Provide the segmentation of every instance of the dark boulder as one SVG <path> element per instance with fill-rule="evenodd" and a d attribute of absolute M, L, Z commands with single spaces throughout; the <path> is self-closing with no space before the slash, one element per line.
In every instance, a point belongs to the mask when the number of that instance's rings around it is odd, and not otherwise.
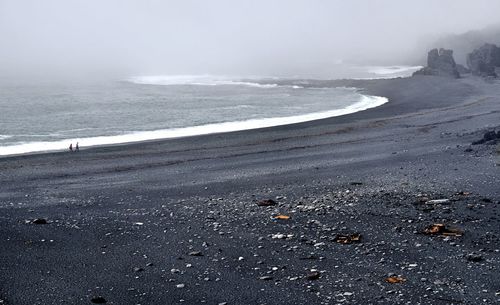
<path fill-rule="evenodd" d="M 472 145 L 485 144 L 496 144 L 499 140 L 500 142 L 500 131 L 498 132 L 493 131 L 489 131 L 485 133 L 484 132 L 483 138 L 479 140 L 472 143 Z"/>
<path fill-rule="evenodd" d="M 42 218 L 39 218 L 32 220 L 32 223 L 35 224 L 46 224 L 48 223 L 46 219 Z"/>
<path fill-rule="evenodd" d="M 467 64 L 472 73 L 472 74 L 481 76 L 486 77 L 498 77 L 495 71 L 495 67 L 500 67 L 500 48 L 493 44 L 485 44 L 467 55 Z"/>
<path fill-rule="evenodd" d="M 259 206 L 273 206 L 277 204 L 274 200 L 270 199 L 264 199 L 257 202 L 258 207 Z"/>
<path fill-rule="evenodd" d="M 414 75 L 427 75 L 446 76 L 450 77 L 459 78 L 461 74 L 458 72 L 456 63 L 453 57 L 453 51 L 441 48 L 442 49 L 432 49 L 428 54 L 427 62 L 427 66 L 420 70 L 415 72 Z"/>
<path fill-rule="evenodd" d="M 106 304 L 107 302 L 108 301 L 104 298 L 100 296 L 95 297 L 91 298 L 91 302 L 95 304 Z"/>

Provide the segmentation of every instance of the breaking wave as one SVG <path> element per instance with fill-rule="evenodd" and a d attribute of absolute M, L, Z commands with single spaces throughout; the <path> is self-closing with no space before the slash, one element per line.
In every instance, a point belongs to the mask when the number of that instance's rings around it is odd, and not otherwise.
<path fill-rule="evenodd" d="M 389 76 L 400 75 L 404 74 L 405 75 L 410 74 L 422 68 L 422 66 L 370 66 L 372 67 L 368 67 L 368 72 L 378 75 L 383 76 Z"/>
<path fill-rule="evenodd" d="M 277 84 L 263 84 L 255 82 L 236 80 L 234 80 L 228 77 L 207 75 L 158 75 L 154 76 L 138 76 L 129 78 L 128 81 L 136 84 L 149 85 L 201 85 L 206 86 L 229 85 L 247 86 L 261 88 L 274 88 L 278 86 Z"/>

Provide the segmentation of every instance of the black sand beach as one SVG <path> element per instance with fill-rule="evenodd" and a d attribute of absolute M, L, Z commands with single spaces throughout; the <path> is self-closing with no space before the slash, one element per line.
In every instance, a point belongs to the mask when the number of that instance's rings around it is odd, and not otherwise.
<path fill-rule="evenodd" d="M 0 158 L 0 304 L 90 304 L 98 301 L 116 304 L 496 304 L 500 299 L 500 163 L 496 145 L 470 145 L 490 130 L 500 130 L 500 81 L 488 82 L 472 76 L 457 80 L 428 76 L 403 79 L 379 80 L 310 81 L 310 86 L 355 86 L 369 94 L 389 97 L 389 103 L 373 109 L 340 117 L 273 128 L 81 150 L 77 153 L 54 153 Z M 259 207 L 258 201 L 271 198 L 277 204 Z M 291 217 L 283 220 L 271 219 L 279 214 Z M 45 219 L 47 224 L 34 224 L 33 219 Z"/>

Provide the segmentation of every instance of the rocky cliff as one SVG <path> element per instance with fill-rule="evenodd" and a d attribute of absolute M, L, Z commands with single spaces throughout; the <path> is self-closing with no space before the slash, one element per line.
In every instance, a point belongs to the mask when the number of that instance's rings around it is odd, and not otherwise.
<path fill-rule="evenodd" d="M 460 73 L 458 72 L 457 65 L 453 57 L 453 51 L 441 48 L 442 49 L 433 49 L 428 52 L 427 61 L 427 66 L 420 70 L 415 72 L 414 75 L 431 75 L 444 76 L 458 78 L 460 77 Z"/>
<path fill-rule="evenodd" d="M 493 44 L 489 44 L 487 43 L 467 55 L 467 64 L 472 73 L 476 75 L 487 77 L 497 77 L 497 73 L 495 72 L 495 68 L 500 66 L 500 48 Z"/>

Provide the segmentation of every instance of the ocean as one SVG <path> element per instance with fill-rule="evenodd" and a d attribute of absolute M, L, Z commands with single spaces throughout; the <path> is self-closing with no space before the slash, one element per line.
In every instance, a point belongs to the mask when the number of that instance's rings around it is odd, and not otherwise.
<path fill-rule="evenodd" d="M 298 86 L 280 86 L 268 81 L 264 84 L 235 78 L 205 75 L 191 76 L 140 76 L 119 80 L 95 83 L 89 82 L 76 82 L 25 84 L 0 84 L 0 156 L 68 149 L 69 145 L 78 143 L 82 149 L 94 146 L 242 130 L 296 123 L 346 114 L 378 106 L 386 102 L 387 98 L 363 95 L 354 88 L 305 88 Z"/>

